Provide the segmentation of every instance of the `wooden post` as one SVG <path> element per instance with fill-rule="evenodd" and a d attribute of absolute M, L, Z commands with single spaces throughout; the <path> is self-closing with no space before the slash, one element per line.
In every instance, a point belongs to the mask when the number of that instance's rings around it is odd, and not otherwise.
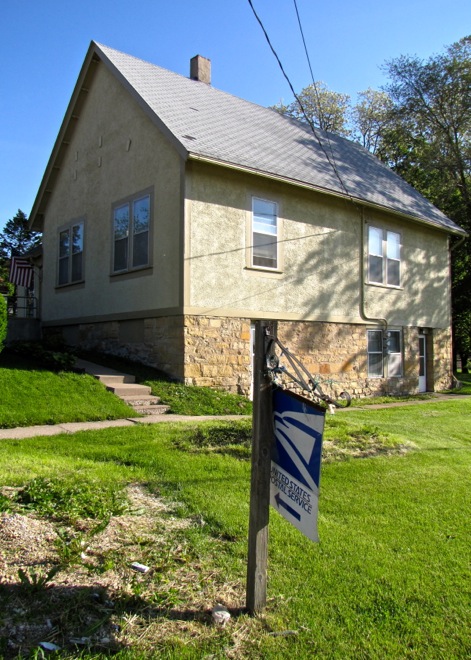
<path fill-rule="evenodd" d="M 246 605 L 249 612 L 254 614 L 263 610 L 266 604 L 269 508 L 271 455 L 271 448 L 273 440 L 272 385 L 270 380 L 265 374 L 265 356 L 267 328 L 273 336 L 276 332 L 274 322 L 257 321 L 255 329 L 254 388 L 252 461 L 247 574 Z"/>

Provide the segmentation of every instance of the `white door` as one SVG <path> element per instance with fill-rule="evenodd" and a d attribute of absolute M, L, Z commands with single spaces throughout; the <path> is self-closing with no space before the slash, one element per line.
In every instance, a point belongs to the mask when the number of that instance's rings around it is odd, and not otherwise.
<path fill-rule="evenodd" d="M 419 335 L 419 392 L 426 392 L 426 339 L 425 335 Z"/>

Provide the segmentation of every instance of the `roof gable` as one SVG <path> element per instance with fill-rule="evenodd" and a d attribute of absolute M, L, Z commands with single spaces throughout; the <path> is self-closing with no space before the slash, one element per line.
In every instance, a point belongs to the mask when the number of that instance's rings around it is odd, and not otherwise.
<path fill-rule="evenodd" d="M 368 204 L 425 222 L 454 233 L 465 233 L 424 197 L 361 146 L 337 135 L 318 130 L 315 136 L 308 126 L 275 112 L 216 89 L 205 83 L 195 81 L 111 48 L 92 42 L 51 159 L 57 158 L 60 152 L 60 136 L 67 131 L 68 122 L 72 121 L 74 96 L 79 101 L 83 83 L 94 61 L 100 60 L 108 67 L 132 95 L 136 101 L 170 140 L 183 158 L 205 159 L 222 165 L 244 169 L 255 173 Z M 32 223 L 44 204 L 42 196 L 49 187 L 44 179 L 32 213 Z M 50 161 L 45 177 L 54 171 Z"/>

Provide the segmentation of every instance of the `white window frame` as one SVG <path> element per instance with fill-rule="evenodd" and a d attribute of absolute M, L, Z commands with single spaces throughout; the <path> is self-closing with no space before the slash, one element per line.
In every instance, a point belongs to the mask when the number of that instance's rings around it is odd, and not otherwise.
<path fill-rule="evenodd" d="M 367 364 L 368 378 L 399 378 L 403 377 L 403 348 L 402 331 L 395 329 L 389 329 L 385 331 L 376 329 L 369 329 L 367 332 Z M 371 367 L 373 363 L 373 356 L 381 355 L 381 373 L 376 373 Z M 378 346 L 378 339 L 380 350 L 370 350 L 370 336 L 372 339 L 372 333 L 377 333 L 376 346 Z"/>
<path fill-rule="evenodd" d="M 402 239 L 400 233 L 370 225 L 368 228 L 368 283 L 377 284 L 393 288 L 401 288 L 402 264 L 401 254 L 402 248 Z M 375 276 L 375 270 L 381 270 L 379 277 Z M 376 260 L 376 269 L 373 266 L 373 260 Z M 397 279 L 394 275 L 397 269 Z M 380 269 L 377 266 L 381 264 Z"/>
<path fill-rule="evenodd" d="M 402 332 L 399 330 L 386 330 L 386 339 L 387 367 L 388 377 L 392 378 L 396 377 L 399 378 L 403 376 L 403 361 L 402 338 Z"/>
<path fill-rule="evenodd" d="M 64 286 L 79 283 L 84 281 L 84 260 L 85 238 L 85 224 L 84 219 L 77 219 L 59 228 L 58 235 L 57 286 Z M 77 244 L 75 237 L 79 231 L 80 239 Z M 67 244 L 64 243 L 64 237 L 67 237 Z M 79 272 L 77 273 L 77 264 L 79 264 Z"/>
<path fill-rule="evenodd" d="M 145 190 L 112 204 L 112 240 L 111 271 L 113 275 L 136 271 L 147 268 L 151 265 L 151 244 L 153 209 L 153 196 L 151 190 Z M 138 204 L 146 199 L 148 204 L 148 215 L 146 228 L 138 232 L 136 211 Z M 136 251 L 139 238 L 142 238 L 145 234 L 145 259 L 141 261 L 136 261 L 137 255 Z M 123 225 L 121 237 L 117 237 L 117 226 L 118 216 L 120 212 L 127 216 L 127 227 Z M 117 242 L 123 242 L 122 255 L 118 255 Z M 122 263 L 117 262 L 118 258 L 122 258 Z"/>
<path fill-rule="evenodd" d="M 279 220 L 278 203 L 272 200 L 268 200 L 257 196 L 252 196 L 252 203 L 251 228 L 251 257 L 250 264 L 252 268 L 264 270 L 278 271 L 280 262 L 279 247 Z M 261 254 L 257 254 L 257 247 L 268 247 L 274 245 L 274 255 L 271 259 L 274 263 L 271 264 L 263 263 L 263 259 L 270 260 Z M 260 213 L 264 206 L 267 211 L 271 206 L 274 213 Z M 264 214 L 267 219 L 271 217 L 272 221 L 263 222 Z"/>
<path fill-rule="evenodd" d="M 382 330 L 373 329 L 369 329 L 367 332 L 367 366 L 368 378 L 384 378 L 384 369 L 383 346 L 383 335 Z M 377 356 L 379 355 L 381 356 L 380 360 L 381 368 L 381 373 L 375 373 L 371 367 L 373 358 L 369 356 Z M 370 337 L 377 333 L 379 336 L 379 345 L 381 350 L 370 350 Z M 378 339 L 377 337 L 376 343 L 378 343 Z"/>

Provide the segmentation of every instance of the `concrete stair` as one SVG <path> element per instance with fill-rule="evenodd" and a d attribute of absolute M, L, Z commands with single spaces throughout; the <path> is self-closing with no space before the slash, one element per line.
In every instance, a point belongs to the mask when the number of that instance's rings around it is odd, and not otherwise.
<path fill-rule="evenodd" d="M 76 368 L 82 370 L 96 378 L 105 385 L 106 389 L 125 401 L 129 405 L 138 413 L 146 415 L 159 415 L 164 414 L 169 410 L 169 406 L 161 404 L 161 398 L 151 395 L 151 387 L 135 383 L 135 377 L 130 374 L 121 373 L 115 370 L 95 364 L 86 360 L 78 359 L 76 362 Z"/>

